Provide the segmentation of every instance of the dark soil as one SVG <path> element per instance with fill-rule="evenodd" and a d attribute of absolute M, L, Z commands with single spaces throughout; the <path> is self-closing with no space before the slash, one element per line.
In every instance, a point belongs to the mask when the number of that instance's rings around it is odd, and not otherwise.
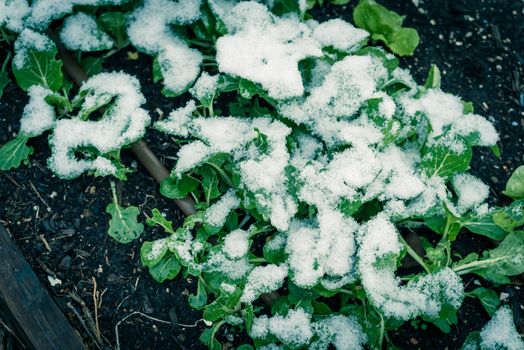
<path fill-rule="evenodd" d="M 93 339 L 67 303 L 71 304 L 83 319 L 89 318 L 78 301 L 82 300 L 93 319 L 95 310 L 93 295 L 96 280 L 97 312 L 103 347 L 115 346 L 115 325 L 134 310 L 168 322 L 177 318 L 181 324 L 194 324 L 200 317 L 200 313 L 188 308 L 186 295 L 196 289 L 195 281 L 179 276 L 176 280 L 162 284 L 154 282 L 140 263 L 139 251 L 142 240 L 160 237 L 162 233 L 148 227 L 141 239 L 128 245 L 117 244 L 105 234 L 109 218 L 104 209 L 111 200 L 108 179 L 84 176 L 72 181 L 63 181 L 55 177 L 45 166 L 49 152 L 45 136 L 31 142 L 37 151 L 28 166 L 0 174 L 0 222 L 6 226 L 43 283 L 86 342 L 94 347 Z M 403 67 L 409 68 L 419 82 L 424 80 L 431 62 L 437 64 L 443 73 L 443 89 L 474 103 L 476 111 L 493 121 L 501 136 L 501 157 L 497 158 L 487 150 L 477 150 L 471 171 L 492 187 L 493 203 L 503 203 L 507 200 L 499 195 L 513 169 L 524 162 L 524 57 L 524 2 L 512 0 L 428 0 L 408 1 L 380 0 L 385 6 L 407 16 L 406 25 L 415 27 L 422 38 L 414 57 L 401 59 Z M 470 331 L 480 329 L 489 318 L 478 302 L 468 298 L 459 312 L 459 323 L 449 334 L 443 334 L 430 324 L 425 331 L 419 322 L 407 323 L 399 330 L 388 335 L 402 349 L 458 349 Z M 118 326 L 121 349 L 198 349 L 203 347 L 197 339 L 204 325 L 191 328 L 154 321 L 136 314 Z M 153 83 L 151 77 L 151 59 L 141 53 L 135 61 L 128 57 L 129 48 L 110 57 L 104 64 L 106 70 L 121 70 L 138 76 L 147 102 L 146 106 L 154 119 L 183 103 L 183 99 L 166 99 L 159 94 L 160 85 Z M 172 201 L 160 197 L 156 182 L 138 165 L 137 170 L 120 189 L 123 204 L 137 205 L 143 214 L 149 214 L 153 208 L 159 208 L 178 224 L 182 216 Z M 25 93 L 11 83 L 6 89 L 0 107 L 0 143 L 8 142 L 19 128 L 19 119 L 27 99 Z M 170 138 L 151 132 L 145 137 L 148 144 L 169 168 L 177 146 Z M 517 325 L 523 330 L 524 291 L 518 286 L 496 288 L 515 312 Z M 327 5 L 314 11 L 315 18 L 323 20 L 340 16 L 350 20 L 353 2 L 346 7 Z M 456 244 L 459 251 L 482 251 L 492 243 L 464 233 Z M 467 289 L 473 289 L 479 282 L 473 277 L 467 282 Z M 48 276 L 60 279 L 62 284 L 51 287 Z M 134 165 L 132 156 L 128 154 L 125 161 Z"/>

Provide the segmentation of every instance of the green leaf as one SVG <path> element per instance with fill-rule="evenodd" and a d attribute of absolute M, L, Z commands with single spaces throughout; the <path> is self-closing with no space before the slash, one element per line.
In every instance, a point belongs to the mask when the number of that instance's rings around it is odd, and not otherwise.
<path fill-rule="evenodd" d="M 192 294 L 188 296 L 188 302 L 190 306 L 194 309 L 199 310 L 201 310 L 206 306 L 207 302 L 207 293 L 205 288 L 205 284 L 203 278 L 200 277 L 198 280 L 197 292 L 195 296 Z"/>
<path fill-rule="evenodd" d="M 452 306 L 448 304 L 444 304 L 441 309 L 437 317 L 433 318 L 430 318 L 426 316 L 422 316 L 422 319 L 435 325 L 443 332 L 447 334 L 451 331 L 450 325 L 456 325 L 458 321 L 457 316 L 457 312 Z"/>
<path fill-rule="evenodd" d="M 153 82 L 157 83 L 158 82 L 162 80 L 163 78 L 161 70 L 160 64 L 157 57 L 156 56 L 153 60 L 152 69 Z"/>
<path fill-rule="evenodd" d="M 524 165 L 521 165 L 513 172 L 509 179 L 503 192 L 505 195 L 510 197 L 514 199 L 524 198 Z"/>
<path fill-rule="evenodd" d="M 274 301 L 272 306 L 271 307 L 271 314 L 274 315 L 278 314 L 281 315 L 286 315 L 288 312 L 290 308 L 289 301 L 288 303 L 288 298 L 285 296 L 280 296 Z"/>
<path fill-rule="evenodd" d="M 53 106 L 60 108 L 65 111 L 70 112 L 73 110 L 72 104 L 71 103 L 68 98 L 59 94 L 51 94 L 45 97 L 45 102 Z"/>
<path fill-rule="evenodd" d="M 285 244 L 278 245 L 272 244 L 272 241 L 269 241 L 264 245 L 263 250 L 263 256 L 269 263 L 274 264 L 279 264 L 285 261 L 286 255 L 285 248 Z M 275 239 L 279 239 L 277 238 L 272 238 Z"/>
<path fill-rule="evenodd" d="M 413 28 L 402 28 L 393 33 L 389 45 L 388 45 L 393 52 L 401 56 L 412 56 L 415 50 L 420 43 L 420 39 L 417 31 Z"/>
<path fill-rule="evenodd" d="M 500 300 L 498 294 L 494 291 L 490 289 L 482 287 L 478 287 L 472 291 L 465 294 L 469 296 L 478 298 L 482 305 L 485 309 L 489 316 L 493 316 L 496 310 L 500 304 Z"/>
<path fill-rule="evenodd" d="M 469 333 L 460 350 L 481 350 L 481 349 L 480 345 L 482 340 L 479 331 L 474 331 Z"/>
<path fill-rule="evenodd" d="M 474 273 L 494 283 L 503 284 L 512 282 L 508 277 L 517 275 L 524 272 L 524 231 L 517 231 L 508 234 L 498 247 L 483 253 L 482 259 L 478 260 L 474 260 L 475 256 L 471 254 L 461 261 L 453 265 L 453 270 L 461 275 L 469 273 Z"/>
<path fill-rule="evenodd" d="M 267 154 L 268 150 L 268 139 L 266 134 L 261 133 L 259 129 L 255 128 L 257 135 L 256 140 L 255 138 L 254 143 L 258 150 L 261 154 Z"/>
<path fill-rule="evenodd" d="M 28 48 L 25 53 L 27 56 L 23 66 L 19 68 L 13 62 L 12 70 L 18 85 L 24 90 L 26 90 L 33 85 L 40 85 L 55 91 L 60 89 L 63 83 L 62 61 L 54 59 L 57 53 L 56 47 L 53 47 L 53 49 L 48 51 L 36 51 L 38 50 Z"/>
<path fill-rule="evenodd" d="M 303 184 L 300 179 L 299 175 L 300 173 L 298 169 L 291 165 L 287 165 L 284 169 L 284 171 L 286 178 L 287 189 L 288 193 L 292 196 L 295 201 L 298 201 L 298 195 Z"/>
<path fill-rule="evenodd" d="M 173 279 L 177 276 L 181 269 L 181 265 L 178 262 L 174 254 L 166 254 L 159 263 L 148 269 L 151 275 L 157 282 L 162 283 L 167 280 Z"/>
<path fill-rule="evenodd" d="M 235 349 L 238 350 L 252 350 L 254 349 L 252 345 L 247 344 L 243 344 L 239 346 Z"/>
<path fill-rule="evenodd" d="M 360 0 L 359 4 L 354 8 L 353 17 L 355 24 L 359 27 L 364 29 L 370 33 L 373 40 L 381 41 L 395 53 L 402 56 L 412 55 L 420 41 L 419 35 L 414 28 L 402 27 L 404 17 L 388 9 L 372 0 Z"/>
<path fill-rule="evenodd" d="M 180 178 L 170 177 L 162 181 L 160 185 L 160 193 L 164 196 L 171 199 L 180 199 L 184 198 L 198 187 L 199 181 L 186 175 L 184 175 Z"/>
<path fill-rule="evenodd" d="M 430 260 L 433 265 L 440 267 L 446 266 L 447 258 L 447 249 L 450 249 L 450 241 L 445 241 L 443 242 L 439 242 L 435 248 L 430 246 L 426 248 L 426 257 Z"/>
<path fill-rule="evenodd" d="M 439 142 L 426 148 L 423 152 L 423 156 L 421 166 L 429 177 L 438 176 L 446 179 L 458 172 L 464 172 L 468 170 L 472 157 L 472 149 L 463 139 L 457 136 L 452 142 L 453 143 L 450 147 L 447 142 Z"/>
<path fill-rule="evenodd" d="M 108 234 L 119 243 L 128 243 L 138 238 L 144 230 L 144 225 L 138 222 L 138 215 L 141 213 L 137 207 L 132 206 L 125 208 L 114 202 L 106 206 L 106 212 L 111 215 L 111 219 L 109 222 Z"/>
<path fill-rule="evenodd" d="M 492 216 L 494 223 L 502 229 L 508 232 L 513 232 L 517 228 L 524 225 L 524 199 L 515 201 L 508 206 L 498 209 Z"/>
<path fill-rule="evenodd" d="M 142 265 L 150 268 L 158 264 L 162 259 L 168 251 L 167 243 L 165 239 L 161 239 L 156 241 L 151 242 L 147 241 L 141 246 L 140 255 Z"/>
<path fill-rule="evenodd" d="M 425 82 L 424 87 L 427 89 L 435 88 L 437 89 L 441 87 L 441 75 L 440 71 L 436 65 L 432 64 Z"/>
<path fill-rule="evenodd" d="M 90 77 L 102 72 L 103 68 L 102 64 L 103 62 L 103 58 L 93 57 L 89 57 L 82 59 L 80 62 L 81 67 L 83 68 L 86 74 Z"/>
<path fill-rule="evenodd" d="M 229 75 L 221 74 L 218 79 L 217 90 L 217 91 L 222 92 L 232 92 L 237 90 L 239 83 L 239 82 L 238 78 Z"/>
<path fill-rule="evenodd" d="M 214 322 L 223 318 L 229 314 L 233 314 L 237 305 L 239 304 L 242 291 L 240 288 L 236 288 L 234 292 L 230 294 L 222 294 L 214 301 L 210 304 L 205 307 L 203 315 L 204 318 L 209 321 Z"/>
<path fill-rule="evenodd" d="M 355 55 L 367 55 L 379 58 L 381 59 L 385 67 L 390 73 L 394 71 L 399 65 L 399 59 L 393 55 L 389 54 L 383 49 L 379 47 L 367 46 L 355 52 Z"/>
<path fill-rule="evenodd" d="M 462 101 L 463 107 L 463 114 L 469 114 L 474 113 L 474 106 L 472 102 L 468 101 Z"/>
<path fill-rule="evenodd" d="M 152 212 L 153 216 L 149 218 L 146 219 L 146 224 L 151 227 L 158 226 L 159 226 L 163 227 L 166 232 L 172 234 L 176 233 L 173 229 L 172 222 L 166 219 L 162 213 L 156 208 L 152 210 Z"/>
<path fill-rule="evenodd" d="M 329 306 L 326 303 L 317 301 L 316 300 L 312 300 L 312 303 L 311 301 L 314 311 L 314 313 L 317 315 L 324 315 L 328 316 L 332 314 L 333 312 Z"/>
<path fill-rule="evenodd" d="M 28 138 L 19 134 L 17 137 L 3 145 L 0 149 L 0 170 L 5 171 L 10 169 L 19 167 L 23 162 L 27 162 L 29 157 L 34 151 L 32 147 L 26 145 Z"/>
<path fill-rule="evenodd" d="M 224 322 L 219 322 L 214 324 L 212 324 L 214 325 L 210 328 L 204 330 L 199 338 L 199 340 L 203 343 L 211 350 L 222 350 L 222 346 L 215 337 L 220 328 L 223 323 Z"/>
<path fill-rule="evenodd" d="M 218 184 L 219 184 L 217 175 L 215 171 L 209 166 L 205 166 L 200 172 L 202 179 L 202 186 L 207 204 L 213 199 L 218 198 L 221 194 L 218 188 Z"/>
<path fill-rule="evenodd" d="M 4 88 L 7 86 L 10 81 L 9 77 L 8 76 L 7 69 L 8 63 L 12 55 L 11 52 L 8 52 L 6 57 L 2 65 L 0 72 L 0 98 L 2 97 Z"/>
<path fill-rule="evenodd" d="M 274 0 L 273 3 L 272 12 L 278 16 L 282 16 L 288 13 L 295 13 L 299 15 L 303 15 L 302 14 L 300 10 L 299 1 L 293 0 Z"/>
<path fill-rule="evenodd" d="M 502 157 L 501 156 L 501 151 L 498 145 L 495 144 L 495 145 L 489 147 L 493 154 L 498 158 Z"/>
<path fill-rule="evenodd" d="M 462 227 L 466 228 L 471 232 L 485 236 L 495 240 L 502 240 L 506 237 L 507 232 L 501 228 L 493 221 L 493 216 L 491 212 L 485 215 L 464 218 L 461 222 Z"/>
<path fill-rule="evenodd" d="M 319 294 L 315 291 L 311 289 L 306 289 L 299 287 L 291 281 L 288 281 L 288 285 L 289 295 L 288 297 L 289 303 L 294 304 L 301 302 L 313 300 L 319 297 Z"/>
<path fill-rule="evenodd" d="M 120 49 L 128 45 L 129 41 L 127 40 L 126 27 L 127 18 L 127 14 L 120 12 L 104 12 L 98 17 L 98 22 L 104 31 L 108 32 L 115 41 L 116 46 Z"/>

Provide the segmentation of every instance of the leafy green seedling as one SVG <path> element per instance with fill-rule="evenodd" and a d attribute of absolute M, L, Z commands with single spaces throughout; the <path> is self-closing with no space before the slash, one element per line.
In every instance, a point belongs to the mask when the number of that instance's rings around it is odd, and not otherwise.
<path fill-rule="evenodd" d="M 28 138 L 20 135 L 17 136 L 17 137 L 3 145 L 0 149 L 0 170 L 5 171 L 10 169 L 19 167 L 22 163 L 27 162 L 29 157 L 34 151 L 33 147 L 27 145 Z"/>
<path fill-rule="evenodd" d="M 401 26 L 405 18 L 379 4 L 373 0 L 360 0 L 353 12 L 353 18 L 356 25 L 370 32 L 373 40 L 383 42 L 386 46 L 390 48 L 392 52 L 401 56 L 412 56 L 420 41 L 419 35 L 415 29 Z"/>
<path fill-rule="evenodd" d="M 502 193 L 514 199 L 524 198 L 524 165 L 520 166 L 513 172 L 506 185 L 506 189 Z"/>
<path fill-rule="evenodd" d="M 111 189 L 113 198 L 113 202 L 106 207 L 106 212 L 111 215 L 111 219 L 109 222 L 108 234 L 119 243 L 128 243 L 139 238 L 144 230 L 144 225 L 138 222 L 138 217 L 140 213 L 139 209 L 137 207 L 131 206 L 124 208 L 119 203 L 117 195 L 115 182 L 111 179 Z"/>

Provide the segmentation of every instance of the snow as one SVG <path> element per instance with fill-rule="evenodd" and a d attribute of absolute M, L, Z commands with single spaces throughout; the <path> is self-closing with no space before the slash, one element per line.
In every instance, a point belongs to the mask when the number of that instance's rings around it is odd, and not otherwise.
<path fill-rule="evenodd" d="M 378 87 L 378 83 L 386 78 L 387 72 L 379 59 L 369 56 L 349 56 L 334 64 L 321 85 L 312 89 L 308 97 L 301 100 L 282 103 L 278 108 L 281 114 L 297 123 L 310 127 L 314 133 L 320 137 L 330 146 L 335 144 L 370 143 L 378 142 L 382 138 L 382 134 L 368 123 L 359 120 L 351 121 L 341 120 L 345 117 L 354 115 L 367 100 L 373 97 Z"/>
<path fill-rule="evenodd" d="M 330 46 L 334 48 L 348 53 L 359 49 L 367 40 L 369 33 L 362 29 L 357 28 L 341 19 L 337 18 L 322 23 L 313 30 L 313 37 L 324 47 Z"/>
<path fill-rule="evenodd" d="M 240 201 L 239 199 L 233 190 L 229 190 L 225 194 L 221 196 L 219 200 L 207 209 L 205 215 L 205 222 L 212 226 L 219 227 L 223 226 L 230 212 L 240 206 Z"/>
<path fill-rule="evenodd" d="M 177 2 L 166 0 L 147 0 L 132 13 L 129 22 L 127 33 L 132 44 L 139 49 L 151 55 L 155 55 L 161 72 L 164 79 L 163 83 L 167 89 L 175 93 L 180 93 L 186 90 L 197 78 L 200 71 L 200 65 L 202 61 L 202 55 L 198 50 L 192 49 L 171 29 L 171 25 L 185 25 L 193 23 L 199 19 L 201 0 L 181 0 Z"/>
<path fill-rule="evenodd" d="M 444 304 L 448 304 L 456 308 L 460 307 L 464 296 L 464 288 L 460 277 L 447 267 L 435 273 L 425 275 L 416 280 L 411 280 L 405 285 L 401 286 L 400 281 L 394 274 L 396 267 L 395 263 L 382 266 L 377 263 L 390 256 L 398 256 L 402 249 L 397 230 L 385 214 L 381 213 L 361 227 L 358 252 L 359 262 L 358 266 L 363 286 L 369 299 L 383 312 L 385 316 L 406 320 L 422 315 L 433 317 L 437 316 Z"/>
<path fill-rule="evenodd" d="M 248 276 L 246 284 L 242 295 L 240 301 L 246 303 L 250 303 L 257 299 L 262 293 L 269 293 L 278 289 L 282 286 L 287 275 L 287 265 L 275 265 L 271 264 L 264 266 L 258 266 L 253 269 Z"/>
<path fill-rule="evenodd" d="M 513 314 L 508 306 L 503 306 L 498 309 L 491 319 L 482 329 L 480 333 L 481 343 L 481 349 L 486 350 L 506 349 L 509 350 L 520 350 L 524 349 L 524 341 L 518 332 L 513 321 Z"/>
<path fill-rule="evenodd" d="M 201 102 L 207 100 L 211 100 L 214 96 L 216 92 L 218 85 L 218 81 L 219 75 L 210 76 L 207 72 L 203 72 L 195 83 L 193 87 L 189 90 L 192 96 Z"/>
<path fill-rule="evenodd" d="M 341 315 L 332 315 L 332 316 L 316 322 L 313 325 L 314 332 L 319 338 L 310 344 L 309 348 L 315 350 L 328 349 L 330 344 L 334 345 L 335 348 L 339 350 L 356 350 L 363 349 L 362 345 L 367 342 L 367 337 L 362 328 L 355 317 L 348 317 Z"/>
<path fill-rule="evenodd" d="M 263 294 L 282 288 L 287 279 L 303 289 L 319 286 L 332 291 L 356 282 L 362 285 L 371 303 L 385 316 L 405 320 L 420 316 L 436 317 L 445 304 L 458 309 L 465 297 L 461 278 L 447 267 L 404 283 L 396 275 L 396 259 L 404 250 L 394 223 L 399 220 L 442 210 L 443 202 L 457 213 L 485 210 L 489 188 L 471 174 L 457 174 L 449 181 L 435 176 L 429 177 L 418 169 L 421 162 L 431 160 L 431 153 L 422 158 L 419 145 L 412 136 L 427 140 L 425 146 L 444 146 L 459 154 L 467 149 L 463 139 L 474 145 L 491 146 L 500 139 L 492 124 L 482 116 L 465 113 L 461 99 L 438 89 L 420 90 L 408 71 L 398 68 L 389 73 L 381 58 L 370 55 L 351 55 L 367 41 L 369 34 L 338 18 L 322 23 L 311 20 L 304 22 L 294 12 L 278 18 L 261 2 L 208 0 L 209 8 L 222 19 L 228 33 L 216 40 L 218 75 L 200 71 L 204 56 L 187 43 L 175 27 L 195 24 L 201 17 L 201 0 L 144 0 L 129 16 L 127 32 L 132 45 L 154 57 L 167 91 L 177 95 L 189 90 L 192 99 L 155 124 L 156 129 L 189 141 L 181 143 L 173 175 L 182 176 L 219 154 L 230 157 L 240 185 L 227 191 L 204 212 L 203 223 L 222 228 L 231 212 L 242 205 L 255 206 L 274 229 L 264 249 L 283 250 L 286 260 L 279 265 L 267 263 L 257 266 L 249 261 L 252 229 L 218 233 L 215 247 L 211 251 L 188 230 L 177 230 L 177 234 L 155 242 L 147 258 L 154 259 L 167 248 L 193 270 L 222 276 L 221 291 L 227 294 L 243 289 L 240 301 L 253 304 Z M 108 154 L 143 137 L 150 118 L 141 105 L 145 102 L 137 79 L 122 73 L 102 73 L 88 80 L 79 91 L 80 111 L 74 117 L 56 120 L 54 109 L 43 100 L 50 91 L 38 86 L 31 87 L 21 123 L 21 133 L 32 137 L 52 128 L 50 168 L 58 175 L 69 179 L 89 171 L 102 175 L 116 174 L 117 168 Z M 285 314 L 255 317 L 251 331 L 253 338 L 271 337 L 288 348 L 324 349 L 332 345 L 339 349 L 361 349 L 368 339 L 354 316 L 338 315 L 315 319 L 305 309 L 297 308 Z M 0 23 L 22 32 L 15 44 L 15 67 L 23 66 L 28 49 L 53 50 L 55 45 L 44 35 L 21 26 L 23 17 L 29 15 L 28 26 L 43 29 L 54 20 L 72 12 L 75 5 L 120 4 L 126 0 L 35 0 L 30 14 L 21 1 L 17 12 L 5 2 L 0 2 Z M 263 117 L 203 116 L 199 112 L 215 98 L 221 74 L 249 80 L 268 93 L 283 121 L 269 114 Z M 99 30 L 94 17 L 81 12 L 67 17 L 59 37 L 69 49 L 86 51 L 110 48 L 111 38 Z M 484 345 L 489 349 L 514 336 L 502 308 L 482 332 Z M 375 200 L 384 210 L 364 223 L 341 211 L 341 205 L 352 204 L 356 207 Z M 385 93 L 384 84 L 396 79 L 405 82 L 411 89 L 391 97 Z M 96 110 L 114 100 L 114 105 L 98 120 L 82 117 L 91 109 Z M 299 65 L 306 57 L 312 69 L 307 80 Z M 334 63 L 333 49 L 349 54 Z M 261 150 L 256 142 L 266 136 L 268 149 Z M 234 325 L 242 322 L 236 315 L 226 319 Z M 87 154 L 81 150 L 94 147 L 99 155 Z M 456 195 L 456 208 L 452 208 L 452 189 Z M 292 179 L 286 174 L 291 164 L 294 168 Z M 283 348 L 274 343 L 265 348 Z M 507 334 L 499 336 L 501 326 Z"/>
<path fill-rule="evenodd" d="M 353 235 L 358 226 L 352 218 L 345 217 L 338 211 L 324 207 L 319 207 L 318 224 L 314 226 L 308 225 L 304 222 L 295 221 L 290 225 L 286 247 L 289 267 L 292 272 L 291 277 L 294 283 L 303 288 L 310 288 L 317 284 L 321 278 L 326 277 L 326 281 L 332 281 L 331 277 L 342 280 L 345 284 L 353 280 L 353 270 L 355 247 Z M 334 289 L 340 287 L 335 284 L 326 284 L 325 288 Z"/>
<path fill-rule="evenodd" d="M 20 122 L 20 133 L 28 137 L 35 137 L 50 129 L 54 126 L 56 119 L 56 114 L 54 108 L 45 101 L 45 97 L 54 93 L 52 91 L 39 85 L 33 85 L 28 89 L 29 101 L 25 107 Z"/>
<path fill-rule="evenodd" d="M 457 206 L 460 213 L 461 213 L 474 208 L 486 201 L 489 195 L 489 187 L 476 177 L 469 174 L 458 174 L 453 177 L 452 182 L 453 187 L 458 196 Z"/>
<path fill-rule="evenodd" d="M 158 121 L 154 125 L 155 128 L 163 132 L 182 137 L 189 137 L 189 130 L 187 126 L 189 123 L 192 115 L 196 110 L 196 104 L 194 100 L 190 100 L 186 105 L 175 110 L 170 113 L 167 119 Z"/>
<path fill-rule="evenodd" d="M 246 277 L 249 272 L 251 271 L 252 267 L 248 260 L 246 256 L 236 259 L 232 259 L 227 256 L 224 252 L 219 252 L 217 253 L 211 253 L 207 261 L 203 264 L 202 269 L 207 272 L 212 273 L 217 273 L 227 278 L 233 282 L 237 282 Z"/>
<path fill-rule="evenodd" d="M 152 261 L 157 259 L 161 256 L 160 255 L 166 252 L 167 243 L 165 239 L 158 239 L 160 240 L 155 240 L 152 244 L 151 249 L 147 254 L 146 256 L 148 260 Z"/>
<path fill-rule="evenodd" d="M 307 313 L 302 309 L 299 308 L 295 310 L 290 310 L 286 316 L 278 315 L 269 318 L 266 316 L 254 319 L 251 332 L 251 336 L 255 338 L 264 338 L 269 334 L 271 334 L 290 347 L 297 348 L 307 345 L 313 336 L 313 331 L 311 325 L 311 315 Z"/>
<path fill-rule="evenodd" d="M 68 14 L 72 13 L 75 6 L 106 6 L 113 5 L 117 6 L 129 2 L 129 0 L 66 0 L 68 1 L 60 0 L 36 0 L 32 2 L 31 13 L 26 22 L 26 26 L 39 30 L 45 30 L 54 20 L 59 19 Z"/>
<path fill-rule="evenodd" d="M 474 140 L 473 145 L 482 146 L 494 146 L 499 139 L 498 134 L 492 124 L 483 117 L 475 114 L 463 114 L 464 109 L 463 104 L 459 97 L 442 91 L 439 89 L 429 89 L 425 94 L 418 99 L 408 97 L 401 100 L 406 113 L 413 115 L 418 111 L 424 113 L 433 129 L 429 135 L 429 142 L 441 135 L 447 134 L 447 129 L 453 135 L 459 135 L 467 139 L 473 137 Z"/>
<path fill-rule="evenodd" d="M 96 171 L 101 175 L 114 175 L 117 170 L 110 160 L 102 156 L 110 152 L 121 148 L 141 138 L 150 122 L 150 118 L 147 112 L 139 106 L 145 102 L 145 98 L 140 92 L 140 86 L 137 79 L 124 73 L 102 73 L 92 77 L 80 87 L 79 96 L 85 95 L 79 114 L 71 119 L 61 119 L 57 122 L 50 139 L 52 154 L 48 163 L 53 172 L 63 178 L 74 178 L 87 171 Z M 114 100 L 114 106 L 107 109 L 103 117 L 99 120 L 83 120 L 81 116 L 83 111 L 95 110 L 99 108 L 101 101 L 109 102 L 111 96 Z M 76 153 L 80 147 L 94 147 L 101 155 L 92 160 L 88 159 L 78 159 Z"/>
<path fill-rule="evenodd" d="M 24 26 L 24 19 L 30 12 L 30 6 L 26 0 L 0 0 L 0 28 L 5 26 L 8 29 L 14 32 L 18 33 L 22 31 Z"/>
<path fill-rule="evenodd" d="M 114 45 L 113 41 L 109 35 L 99 29 L 96 22 L 95 17 L 80 12 L 76 14 L 68 17 L 64 21 L 64 23 L 59 35 L 61 41 L 68 50 L 78 50 L 88 52 L 93 51 L 108 50 Z"/>
<path fill-rule="evenodd" d="M 184 110 L 176 113 L 170 120 L 160 124 L 161 128 L 166 131 L 172 130 L 175 134 L 188 132 L 195 138 L 199 139 L 181 147 L 177 155 L 178 161 L 174 169 L 174 173 L 180 176 L 185 172 L 201 164 L 215 154 L 224 153 L 230 154 L 237 161 L 240 172 L 242 187 L 257 195 L 255 196 L 256 200 L 263 201 L 269 200 L 272 208 L 271 213 L 271 222 L 277 229 L 286 230 L 291 219 L 297 211 L 297 207 L 292 198 L 286 191 L 284 185 L 286 181 L 284 170 L 289 161 L 289 155 L 287 151 L 286 138 L 292 130 L 281 122 L 272 120 L 268 118 L 257 118 L 253 119 L 229 117 L 189 118 Z M 258 135 L 256 130 L 267 136 L 268 146 L 268 154 L 262 154 L 254 146 L 252 142 Z M 260 191 L 267 193 L 268 197 L 262 196 Z"/>
<path fill-rule="evenodd" d="M 216 42 L 219 71 L 251 80 L 262 85 L 268 92 L 269 96 L 278 99 L 283 99 L 301 95 L 304 91 L 301 77 L 297 62 L 307 57 L 321 56 L 322 53 L 315 40 L 310 37 L 310 29 L 296 17 L 290 17 L 281 19 L 272 15 L 264 5 L 253 2 L 241 2 L 230 11 L 225 22 L 229 34 L 219 38 Z"/>
<path fill-rule="evenodd" d="M 474 114 L 466 114 L 453 123 L 451 130 L 453 132 L 466 137 L 472 136 L 479 139 L 473 143 L 478 146 L 494 146 L 499 140 L 499 136 L 492 123 L 487 120 L 482 116 Z"/>
<path fill-rule="evenodd" d="M 22 69 L 26 63 L 28 59 L 28 55 L 30 50 L 39 51 L 49 51 L 56 50 L 56 46 L 47 36 L 34 31 L 30 29 L 24 29 L 17 38 L 14 45 L 15 49 L 15 55 L 13 59 L 14 67 L 18 69 Z"/>
<path fill-rule="evenodd" d="M 263 316 L 254 319 L 252 329 L 250 335 L 254 338 L 265 338 L 271 334 L 288 347 L 293 348 L 302 348 L 306 346 L 309 349 L 321 350 L 319 349 L 328 349 L 330 344 L 334 345 L 336 349 L 343 350 L 356 350 L 363 349 L 362 345 L 367 342 L 367 337 L 355 317 L 348 317 L 341 315 L 333 315 L 315 322 L 312 322 L 310 314 L 300 308 L 288 312 L 286 316 L 278 315 L 271 317 Z M 273 345 L 272 349 L 277 345 Z M 312 339 L 314 340 L 309 344 Z"/>
<path fill-rule="evenodd" d="M 249 249 L 248 233 L 246 231 L 239 229 L 232 231 L 225 237 L 224 242 L 224 252 L 228 258 L 232 259 L 236 259 L 241 258 L 246 255 Z"/>

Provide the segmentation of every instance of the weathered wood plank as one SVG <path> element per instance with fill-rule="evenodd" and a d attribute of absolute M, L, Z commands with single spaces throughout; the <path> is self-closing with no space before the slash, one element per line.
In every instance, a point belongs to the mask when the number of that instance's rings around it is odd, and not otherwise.
<path fill-rule="evenodd" d="M 2 308 L 9 316 L 17 332 L 28 347 L 40 350 L 61 349 L 81 350 L 86 348 L 75 331 L 70 325 L 61 311 L 43 287 L 35 274 L 17 247 L 12 241 L 4 227 L 0 226 L 0 301 Z"/>

